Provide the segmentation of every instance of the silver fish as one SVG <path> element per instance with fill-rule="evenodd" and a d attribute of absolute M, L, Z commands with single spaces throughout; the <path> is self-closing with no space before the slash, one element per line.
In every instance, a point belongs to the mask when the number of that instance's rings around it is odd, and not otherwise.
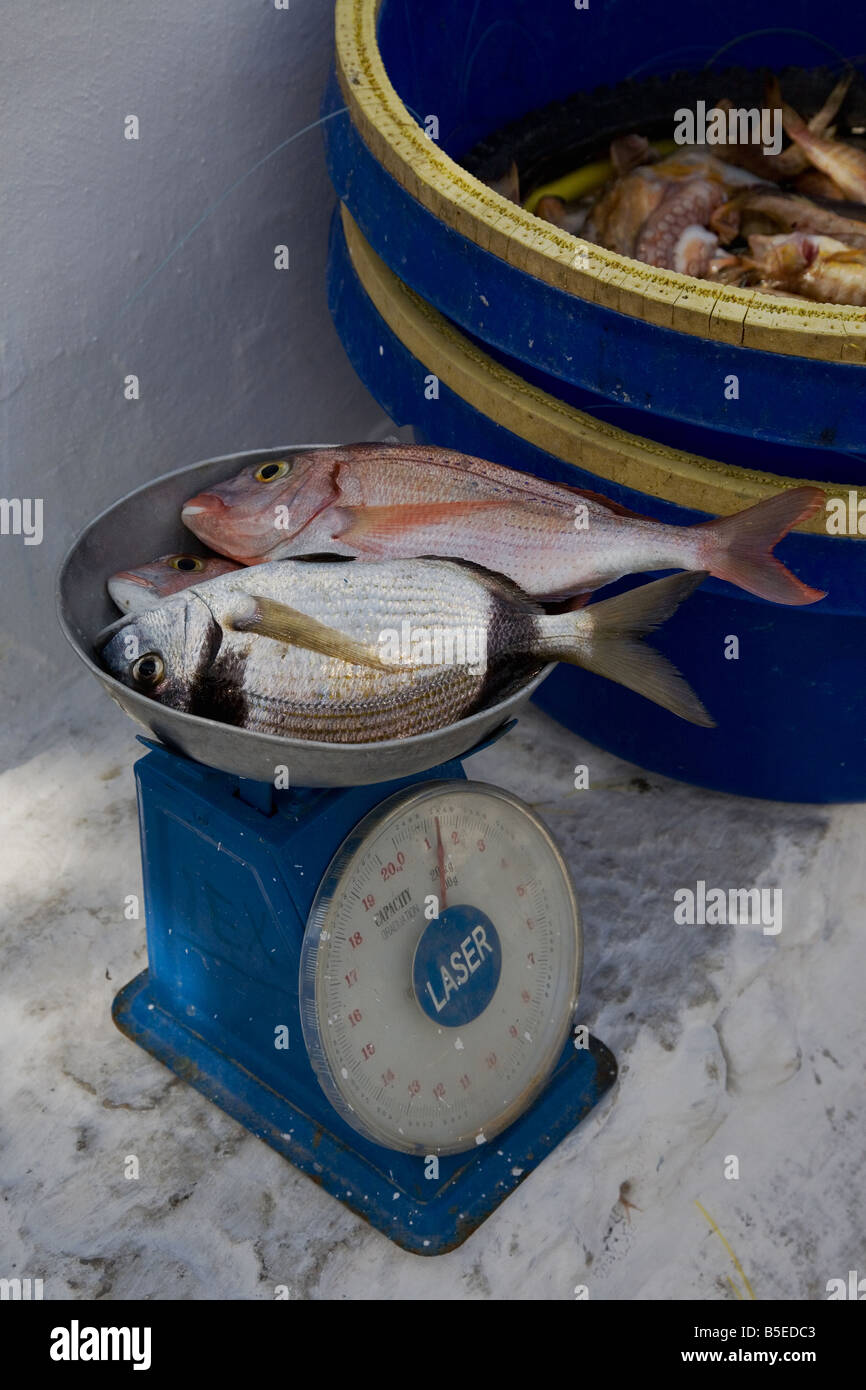
<path fill-rule="evenodd" d="M 390 561 L 364 565 L 290 560 L 255 567 L 189 587 L 151 610 L 119 620 L 101 649 L 104 665 L 123 684 L 173 708 L 263 732 L 336 743 L 361 743 L 406 736 L 445 727 L 518 687 L 548 661 L 565 660 L 617 681 L 692 722 L 710 727 L 713 722 L 685 681 L 659 653 L 636 640 L 662 623 L 704 578 L 703 574 L 678 574 L 582 609 L 548 616 L 508 580 L 449 561 Z"/>

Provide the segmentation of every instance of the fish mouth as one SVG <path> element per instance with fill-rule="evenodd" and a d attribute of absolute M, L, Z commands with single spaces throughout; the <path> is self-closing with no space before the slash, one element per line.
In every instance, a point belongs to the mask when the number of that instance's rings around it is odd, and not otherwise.
<path fill-rule="evenodd" d="M 149 586 L 150 581 L 135 572 L 121 572 L 108 581 L 109 585 L 119 583 L 128 584 L 132 584 L 144 587 Z"/>
<path fill-rule="evenodd" d="M 98 632 L 93 640 L 93 649 L 101 658 L 103 649 L 114 635 L 123 628 L 133 623 L 139 615 L 125 612 L 122 616 Z"/>
<path fill-rule="evenodd" d="M 220 497 L 215 494 L 205 492 L 195 496 L 183 505 L 181 512 L 182 521 L 188 516 L 213 515 L 227 510 L 226 505 Z"/>
<path fill-rule="evenodd" d="M 107 582 L 107 590 L 114 603 L 126 614 L 129 610 L 129 606 L 133 599 L 137 600 L 142 590 L 150 594 L 153 598 L 154 603 L 159 601 L 149 580 L 129 572 L 125 572 L 115 576 Z"/>

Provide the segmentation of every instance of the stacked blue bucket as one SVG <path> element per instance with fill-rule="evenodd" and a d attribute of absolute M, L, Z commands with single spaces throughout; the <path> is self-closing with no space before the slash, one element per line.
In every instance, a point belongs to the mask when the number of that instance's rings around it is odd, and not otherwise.
<path fill-rule="evenodd" d="M 547 273 L 518 229 L 505 246 L 494 217 L 488 246 L 471 219 L 481 185 L 457 165 L 478 142 L 537 108 L 607 84 L 707 70 L 728 68 L 839 67 L 862 50 L 862 22 L 850 8 L 765 0 L 761 32 L 753 34 L 715 8 L 690 17 L 687 43 L 669 47 L 671 8 L 654 0 L 641 4 L 538 5 L 536 0 L 424 0 L 337 0 L 337 70 L 325 98 L 328 161 L 342 207 L 334 219 L 329 266 L 329 298 L 338 333 L 360 377 L 396 423 L 414 426 L 418 438 L 595 491 L 657 520 L 689 525 L 707 520 L 688 484 L 657 487 L 658 459 L 668 449 L 733 490 L 729 511 L 745 482 L 815 480 L 833 496 L 852 498 L 853 529 L 843 536 L 814 527 L 791 534 L 777 549 L 780 560 L 829 596 L 810 608 L 781 608 L 709 579 L 654 639 L 695 686 L 719 724 L 712 732 L 684 725 L 666 712 L 586 672 L 561 667 L 541 686 L 535 701 L 573 731 L 646 768 L 708 787 L 777 799 L 823 802 L 866 799 L 866 536 L 856 530 L 866 448 L 864 311 L 841 311 L 839 329 L 826 313 L 819 345 L 774 351 L 771 325 L 752 347 L 729 332 L 682 331 L 666 322 L 664 292 L 645 313 L 621 312 Z M 533 420 L 546 414 L 562 420 L 564 430 L 616 426 L 630 442 L 650 441 L 656 465 L 646 481 L 569 458 Z M 449 157 L 432 171 L 423 143 Z M 739 384 L 735 395 L 723 387 L 732 376 Z M 453 361 L 454 375 L 434 365 Z"/>

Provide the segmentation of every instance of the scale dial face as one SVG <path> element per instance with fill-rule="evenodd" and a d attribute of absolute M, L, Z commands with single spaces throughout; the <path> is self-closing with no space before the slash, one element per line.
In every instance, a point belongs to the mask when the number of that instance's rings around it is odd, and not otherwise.
<path fill-rule="evenodd" d="M 550 834 L 529 807 L 511 794 L 486 784 L 459 780 L 428 783 L 390 798 L 362 820 L 337 853 L 317 892 L 305 935 L 301 963 L 301 1019 L 309 1057 L 324 1091 L 343 1118 L 371 1141 L 399 1151 L 422 1154 L 451 1154 L 483 1145 L 519 1117 L 541 1091 L 560 1056 L 570 1030 L 580 981 L 582 939 L 576 900 L 568 871 Z"/>

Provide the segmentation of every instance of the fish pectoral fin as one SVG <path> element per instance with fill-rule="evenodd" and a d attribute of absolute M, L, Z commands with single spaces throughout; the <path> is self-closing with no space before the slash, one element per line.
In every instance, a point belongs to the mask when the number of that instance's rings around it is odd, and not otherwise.
<path fill-rule="evenodd" d="M 351 663 L 383 671 L 393 671 L 402 668 L 382 660 L 374 649 L 348 635 L 278 601 L 251 594 L 242 612 L 232 615 L 231 626 L 237 631 L 253 633 L 286 644 L 300 647 Z"/>

